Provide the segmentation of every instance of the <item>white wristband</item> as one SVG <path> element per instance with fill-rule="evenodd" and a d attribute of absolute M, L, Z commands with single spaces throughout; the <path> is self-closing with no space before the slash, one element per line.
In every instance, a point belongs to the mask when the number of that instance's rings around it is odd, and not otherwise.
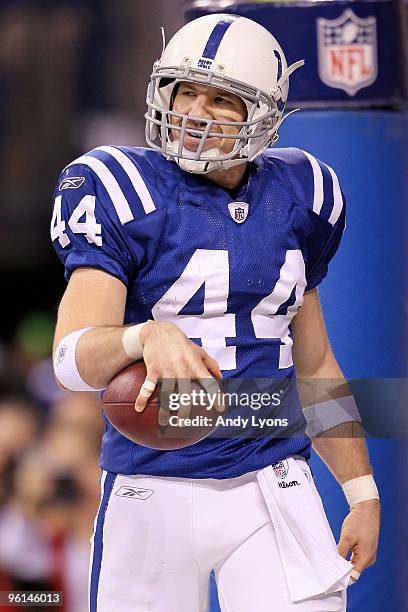
<path fill-rule="evenodd" d="M 83 334 L 94 328 L 88 327 L 70 333 L 61 340 L 56 349 L 53 362 L 54 372 L 57 379 L 64 388 L 73 391 L 85 391 L 94 392 L 104 390 L 102 389 L 95 389 L 85 382 L 80 375 L 76 363 L 76 349 L 79 341 Z"/>
<path fill-rule="evenodd" d="M 122 342 L 125 353 L 132 359 L 136 361 L 142 359 L 143 355 L 143 347 L 140 338 L 140 334 L 141 330 L 147 322 L 143 322 L 126 328 L 123 334 L 122 338 Z"/>
<path fill-rule="evenodd" d="M 342 486 L 343 491 L 351 509 L 353 508 L 359 503 L 366 501 L 375 499 L 379 500 L 379 493 L 373 476 L 371 474 L 355 478 L 345 482 Z"/>

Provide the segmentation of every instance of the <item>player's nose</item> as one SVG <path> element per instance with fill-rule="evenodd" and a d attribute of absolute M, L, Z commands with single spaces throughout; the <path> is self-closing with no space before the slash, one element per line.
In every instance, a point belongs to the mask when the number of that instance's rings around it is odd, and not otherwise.
<path fill-rule="evenodd" d="M 212 118 L 211 115 L 209 101 L 208 97 L 204 94 L 200 94 L 195 97 L 191 104 L 188 115 L 191 117 L 196 117 L 209 119 Z"/>

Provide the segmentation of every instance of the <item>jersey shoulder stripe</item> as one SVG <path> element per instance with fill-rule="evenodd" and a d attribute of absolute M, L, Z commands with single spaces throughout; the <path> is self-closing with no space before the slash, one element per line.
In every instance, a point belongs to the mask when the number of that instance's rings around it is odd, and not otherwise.
<path fill-rule="evenodd" d="M 132 211 L 124 194 L 118 182 L 113 174 L 105 164 L 97 158 L 90 154 L 84 155 L 71 162 L 64 170 L 64 174 L 71 166 L 84 165 L 88 167 L 94 172 L 106 190 L 113 204 L 117 214 L 122 224 L 125 224 L 134 219 Z"/>
<path fill-rule="evenodd" d="M 343 198 L 338 178 L 333 169 L 306 151 L 295 148 L 271 149 L 266 153 L 267 167 L 273 167 L 281 179 L 292 192 L 300 203 L 310 209 L 321 218 L 333 225 L 338 221 L 344 205 Z"/>
<path fill-rule="evenodd" d="M 138 212 L 132 208 L 129 202 L 140 202 L 144 215 L 156 210 L 153 200 L 139 170 L 130 158 L 118 148 L 110 146 L 101 146 L 78 158 L 72 162 L 64 169 L 64 174 L 71 166 L 84 165 L 91 169 L 97 177 L 106 191 L 115 209 L 120 221 L 123 225 L 134 220 Z"/>
<path fill-rule="evenodd" d="M 330 215 L 328 219 L 329 223 L 335 225 L 342 211 L 344 204 L 343 197 L 340 186 L 338 177 L 334 171 L 331 167 L 327 165 L 327 167 L 331 175 L 333 183 L 333 207 Z"/>
<path fill-rule="evenodd" d="M 329 166 L 319 160 L 309 153 L 302 150 L 311 167 L 313 176 L 313 211 L 334 226 L 340 216 L 344 205 L 343 198 L 338 178 L 334 170 Z"/>
<path fill-rule="evenodd" d="M 131 159 L 120 149 L 112 146 L 100 146 L 95 149 L 95 151 L 103 151 L 115 158 L 116 160 L 127 174 L 131 182 L 134 189 L 139 196 L 141 202 L 146 214 L 153 212 L 156 208 L 150 193 L 138 169 Z"/>
<path fill-rule="evenodd" d="M 321 166 L 317 160 L 312 155 L 305 151 L 302 151 L 306 157 L 309 161 L 312 169 L 313 175 L 313 183 L 314 187 L 313 192 L 314 195 L 313 200 L 313 210 L 316 214 L 320 214 L 324 201 L 324 191 L 323 172 Z"/>

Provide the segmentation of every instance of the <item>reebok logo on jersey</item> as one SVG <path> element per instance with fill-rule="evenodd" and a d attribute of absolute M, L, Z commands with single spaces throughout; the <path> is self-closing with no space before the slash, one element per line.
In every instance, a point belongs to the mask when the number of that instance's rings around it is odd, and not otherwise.
<path fill-rule="evenodd" d="M 295 480 L 288 482 L 282 481 L 278 483 L 279 488 L 285 489 L 290 488 L 294 486 L 300 486 L 300 483 L 296 480 Z"/>
<path fill-rule="evenodd" d="M 122 486 L 114 493 L 118 496 L 126 497 L 132 499 L 143 500 L 147 499 L 153 495 L 154 491 L 149 489 L 137 488 Z"/>
<path fill-rule="evenodd" d="M 59 187 L 59 191 L 61 191 L 67 189 L 78 189 L 85 181 L 85 177 L 68 177 L 70 178 L 65 178 L 61 183 Z"/>

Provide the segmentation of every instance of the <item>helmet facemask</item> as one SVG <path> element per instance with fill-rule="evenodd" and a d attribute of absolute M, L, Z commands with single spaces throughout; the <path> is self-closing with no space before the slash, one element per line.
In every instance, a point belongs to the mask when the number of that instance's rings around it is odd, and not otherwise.
<path fill-rule="evenodd" d="M 146 139 L 150 146 L 160 151 L 169 159 L 175 160 L 183 168 L 191 172 L 204 174 L 217 169 L 225 169 L 252 160 L 271 143 L 277 139 L 276 130 L 280 118 L 277 103 L 271 95 L 240 82 L 206 70 L 186 66 L 183 71 L 176 67 L 159 67 L 155 64 L 147 94 Z M 240 97 L 244 102 L 247 109 L 246 121 L 215 120 L 178 113 L 171 110 L 174 88 L 181 82 L 197 83 L 219 88 Z M 236 140 L 230 153 L 225 153 L 218 149 L 203 150 L 208 138 L 215 137 L 219 138 L 222 131 L 222 138 Z M 187 150 L 184 146 L 185 133 L 202 137 L 197 151 Z M 238 134 L 226 134 L 222 128 L 226 126 L 234 126 L 238 129 Z M 200 124 L 200 131 L 187 126 L 188 122 Z M 172 136 L 172 130 L 180 133 L 176 140 Z M 179 125 L 172 123 L 171 118 L 178 118 Z M 219 126 L 219 131 L 214 131 L 214 126 Z"/>

